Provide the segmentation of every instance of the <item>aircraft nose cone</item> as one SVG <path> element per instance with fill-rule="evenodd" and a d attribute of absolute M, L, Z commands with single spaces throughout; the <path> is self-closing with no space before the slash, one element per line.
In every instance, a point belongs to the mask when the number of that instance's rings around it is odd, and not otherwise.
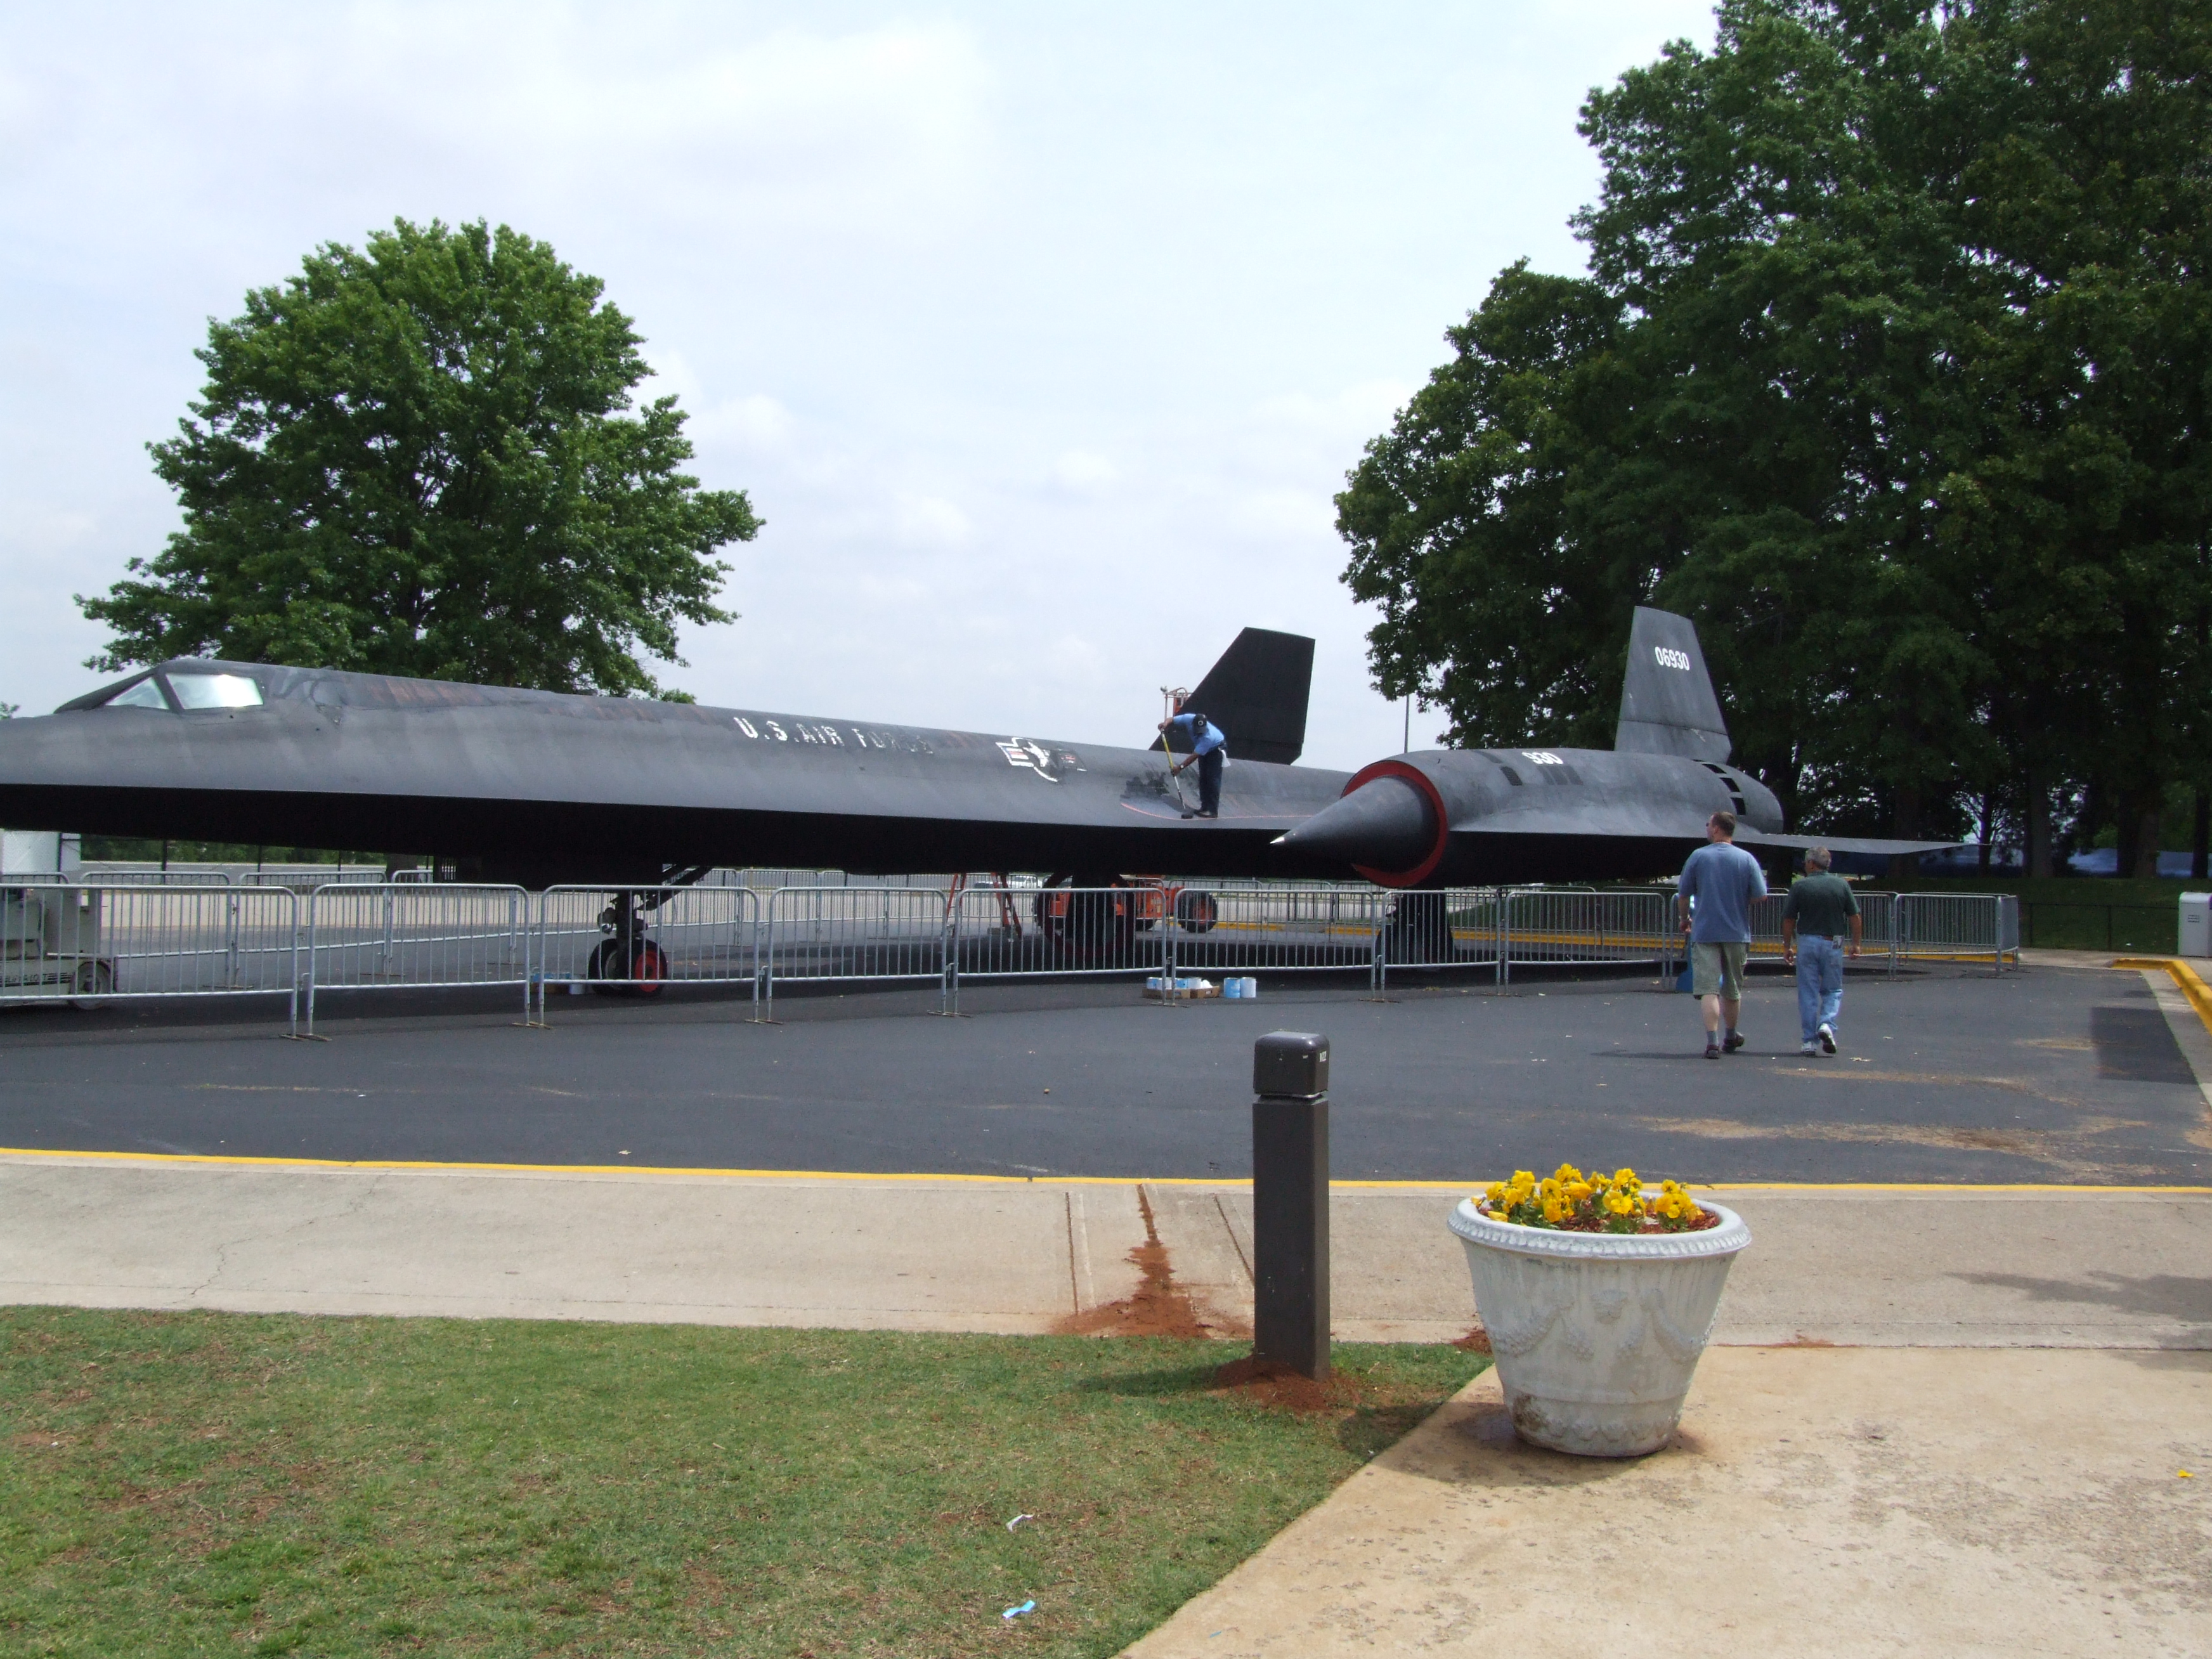
<path fill-rule="evenodd" d="M 1433 809 L 1423 793 L 1404 779 L 1384 776 L 1371 779 L 1281 836 L 1277 844 L 1305 854 L 1387 871 L 1408 870 L 1428 856 L 1437 835 Z"/>

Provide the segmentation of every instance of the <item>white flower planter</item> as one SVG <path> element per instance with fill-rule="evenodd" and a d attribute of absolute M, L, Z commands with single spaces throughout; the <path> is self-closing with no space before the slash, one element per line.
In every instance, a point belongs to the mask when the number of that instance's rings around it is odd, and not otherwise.
<path fill-rule="evenodd" d="M 1736 1213 L 1717 1204 L 1701 1204 L 1721 1218 L 1715 1227 L 1686 1233 L 1626 1236 L 1549 1231 L 1493 1221 L 1462 1200 L 1449 1223 L 1465 1246 L 1479 1316 L 1487 1334 L 1507 1405 L 1518 1435 L 1534 1444 L 1580 1455 L 1634 1456 L 1656 1450 L 1672 1436 L 1698 1359 L 1707 1341 L 1733 1257 L 1750 1243 L 1750 1231 Z"/>

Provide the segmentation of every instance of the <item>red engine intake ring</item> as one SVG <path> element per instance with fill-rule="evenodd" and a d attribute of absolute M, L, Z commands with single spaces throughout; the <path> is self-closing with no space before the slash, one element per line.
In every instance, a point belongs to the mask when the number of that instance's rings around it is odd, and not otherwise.
<path fill-rule="evenodd" d="M 1341 793 L 1346 796 L 1371 781 L 1384 776 L 1395 777 L 1411 784 L 1426 798 L 1434 814 L 1437 828 L 1436 842 L 1426 857 L 1417 866 L 1403 872 L 1387 872 L 1358 864 L 1352 866 L 1358 875 L 1379 885 L 1395 888 L 1414 888 L 1429 877 L 1442 862 L 1449 844 L 1449 820 L 1437 788 L 1425 773 L 1401 760 L 1387 760 L 1373 763 L 1355 774 Z"/>

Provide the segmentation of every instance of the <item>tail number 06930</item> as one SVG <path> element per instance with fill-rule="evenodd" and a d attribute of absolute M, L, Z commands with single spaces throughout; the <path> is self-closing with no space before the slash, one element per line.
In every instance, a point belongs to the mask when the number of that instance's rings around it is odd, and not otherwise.
<path fill-rule="evenodd" d="M 1652 650 L 1656 661 L 1660 666 L 1687 672 L 1692 668 L 1691 659 L 1686 652 L 1662 646 L 1655 646 Z"/>

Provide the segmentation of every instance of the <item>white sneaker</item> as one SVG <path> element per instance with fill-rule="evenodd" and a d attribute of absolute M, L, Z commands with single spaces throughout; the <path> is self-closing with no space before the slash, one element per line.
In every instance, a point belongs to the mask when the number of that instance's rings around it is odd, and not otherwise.
<path fill-rule="evenodd" d="M 1818 1044 L 1812 1041 L 1806 1041 L 1801 1046 L 1800 1051 L 1801 1055 L 1811 1056 L 1818 1054 L 1820 1051 Z"/>
<path fill-rule="evenodd" d="M 1837 1040 L 1830 1025 L 1824 1024 L 1818 1028 L 1818 1037 L 1821 1052 L 1832 1055 L 1838 1052 Z"/>

